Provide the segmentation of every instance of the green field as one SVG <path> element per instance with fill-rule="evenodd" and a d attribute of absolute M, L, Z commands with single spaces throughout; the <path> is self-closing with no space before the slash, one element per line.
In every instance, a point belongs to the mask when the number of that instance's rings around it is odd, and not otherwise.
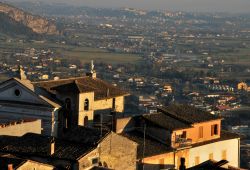
<path fill-rule="evenodd" d="M 250 65 L 250 50 L 249 48 L 246 48 L 242 49 L 238 49 L 238 51 L 237 52 L 227 53 L 218 53 L 217 56 L 218 56 L 222 59 L 224 59 L 227 64 L 235 64 L 246 65 Z"/>
<path fill-rule="evenodd" d="M 91 61 L 89 60 L 94 60 L 99 62 L 103 62 L 115 64 L 120 63 L 134 63 L 139 61 L 140 59 L 140 57 L 136 55 L 129 54 L 111 53 L 104 51 L 106 52 L 90 51 L 79 51 L 73 50 L 71 51 L 65 50 L 63 53 L 65 57 L 69 57 L 71 58 L 78 59 L 82 62 L 85 63 Z"/>
<path fill-rule="evenodd" d="M 8 43 L 4 42 L 0 42 L 0 47 L 1 51 L 11 51 L 20 49 L 21 50 L 26 48 L 45 49 L 51 49 L 58 54 L 61 55 L 66 58 L 71 59 L 78 59 L 83 63 L 91 61 L 89 60 L 94 60 L 98 62 L 102 62 L 115 64 L 122 63 L 120 64 L 127 63 L 132 63 L 139 62 L 141 58 L 140 56 L 132 54 L 116 53 L 108 52 L 107 50 L 103 49 L 95 48 L 83 47 L 79 47 L 68 45 L 59 44 L 53 43 L 26 43 L 14 42 Z"/>

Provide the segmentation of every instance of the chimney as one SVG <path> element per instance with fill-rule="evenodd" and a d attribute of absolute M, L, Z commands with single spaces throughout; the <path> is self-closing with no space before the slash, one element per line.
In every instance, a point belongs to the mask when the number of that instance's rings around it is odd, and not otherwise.
<path fill-rule="evenodd" d="M 90 69 L 90 71 L 85 75 L 88 76 L 94 79 L 95 77 L 96 79 L 96 71 L 94 69 L 94 62 L 95 61 L 91 60 Z"/>
<path fill-rule="evenodd" d="M 55 151 L 55 138 L 53 137 L 50 142 L 50 155 L 53 155 Z"/>
<path fill-rule="evenodd" d="M 8 170 L 13 170 L 13 164 L 8 164 Z"/>
<path fill-rule="evenodd" d="M 179 170 L 186 170 L 185 163 L 185 158 L 182 157 L 180 160 L 181 164 L 180 165 Z"/>

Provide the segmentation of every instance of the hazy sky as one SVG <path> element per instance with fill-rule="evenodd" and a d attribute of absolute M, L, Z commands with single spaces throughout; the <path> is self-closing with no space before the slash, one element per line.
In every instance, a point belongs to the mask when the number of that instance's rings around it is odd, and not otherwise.
<path fill-rule="evenodd" d="M 250 0 L 42 0 L 40 1 L 55 2 L 64 2 L 72 4 L 78 4 L 95 7 L 130 7 L 146 9 L 158 9 L 177 10 L 188 11 L 211 12 L 246 12 L 250 13 Z M 38 1 L 36 0 L 29 0 L 32 1 Z"/>

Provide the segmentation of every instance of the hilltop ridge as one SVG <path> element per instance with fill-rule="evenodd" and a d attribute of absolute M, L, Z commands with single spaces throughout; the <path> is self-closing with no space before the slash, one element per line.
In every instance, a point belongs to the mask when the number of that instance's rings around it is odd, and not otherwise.
<path fill-rule="evenodd" d="M 59 34 L 59 32 L 57 29 L 55 24 L 45 18 L 38 16 L 36 16 L 22 10 L 7 4 L 0 2 L 0 14 L 4 14 L 10 18 L 14 21 L 27 27 L 31 29 L 34 33 L 41 34 L 46 34 L 50 35 Z"/>

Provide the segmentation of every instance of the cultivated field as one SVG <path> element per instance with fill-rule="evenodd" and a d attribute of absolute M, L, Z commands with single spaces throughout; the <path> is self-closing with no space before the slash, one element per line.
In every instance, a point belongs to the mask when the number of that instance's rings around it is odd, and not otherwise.
<path fill-rule="evenodd" d="M 139 62 L 141 58 L 140 56 L 132 54 L 116 53 L 110 52 L 104 49 L 95 48 L 83 47 L 79 47 L 68 45 L 53 43 L 49 43 L 43 42 L 45 43 L 37 42 L 30 43 L 14 42 L 10 42 L 8 43 L 4 42 L 0 42 L 0 51 L 3 52 L 13 51 L 18 52 L 22 51 L 22 50 L 27 48 L 46 49 L 50 49 L 59 55 L 69 59 L 78 59 L 83 63 L 91 61 L 89 60 L 94 60 L 100 62 L 110 63 L 115 64 L 119 63 L 121 64 L 128 63 L 132 63 Z"/>

